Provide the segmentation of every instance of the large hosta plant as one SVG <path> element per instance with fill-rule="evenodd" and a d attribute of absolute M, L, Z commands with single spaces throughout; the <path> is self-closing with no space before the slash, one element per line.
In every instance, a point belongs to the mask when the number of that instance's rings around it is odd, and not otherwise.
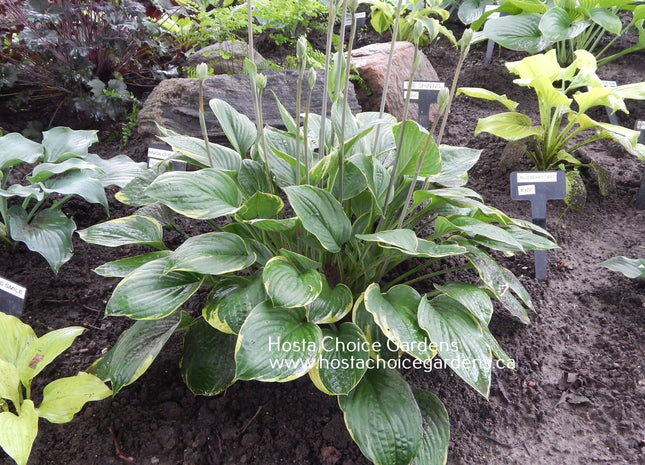
<path fill-rule="evenodd" d="M 185 328 L 181 373 L 195 394 L 216 395 L 238 380 L 285 382 L 307 375 L 322 392 L 337 396 L 349 430 L 366 457 L 376 464 L 445 463 L 449 432 L 447 414 L 441 402 L 430 392 L 412 389 L 395 368 L 404 365 L 424 368 L 440 360 L 484 397 L 489 395 L 492 364 L 513 365 L 488 329 L 495 299 L 521 322 L 529 322 L 530 298 L 518 279 L 489 253 L 489 249 L 509 254 L 554 247 L 549 238 L 535 234 L 534 227 L 485 204 L 477 193 L 465 186 L 468 170 L 479 158 L 479 150 L 436 144 L 427 131 L 413 121 L 397 122 L 391 116 L 372 113 L 351 114 L 341 96 L 333 103 L 330 119 L 306 113 L 299 124 L 283 111 L 285 130 L 257 126 L 222 100 L 210 100 L 210 105 L 230 141 L 230 148 L 166 131 L 162 139 L 197 170 L 184 172 L 157 170 L 135 179 L 116 196 L 124 203 L 142 208 L 135 215 L 109 221 L 79 232 L 84 241 L 112 247 L 144 243 L 152 248 L 149 252 L 107 263 L 95 270 L 102 275 L 122 278 L 106 306 L 107 316 L 126 316 L 137 321 L 93 367 L 92 372 L 111 382 L 115 393 L 142 374 L 174 331 Z M 213 230 L 195 235 L 186 230 L 180 246 L 171 247 L 163 230 L 191 223 L 208 225 Z M 182 307 L 201 287 L 210 290 L 199 315 L 190 322 Z M 261 92 L 262 76 L 252 76 L 252 81 Z M 464 269 L 472 273 L 464 282 Z"/>

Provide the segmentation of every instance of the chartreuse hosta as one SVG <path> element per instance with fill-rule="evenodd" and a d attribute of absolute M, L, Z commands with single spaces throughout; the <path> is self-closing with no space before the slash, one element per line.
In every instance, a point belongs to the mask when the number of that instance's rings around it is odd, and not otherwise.
<path fill-rule="evenodd" d="M 98 140 L 94 130 L 74 130 L 64 127 L 57 127 L 44 132 L 42 143 L 34 142 L 17 133 L 10 133 L 0 137 L 0 239 L 13 246 L 18 242 L 22 242 L 31 250 L 43 256 L 55 272 L 73 256 L 72 236 L 76 228 L 76 223 L 61 210 L 64 205 L 71 197 L 79 196 L 87 202 L 101 204 L 108 210 L 105 188 L 109 186 L 122 187 L 146 169 L 145 164 L 135 162 L 122 154 L 107 160 L 88 152 L 89 147 Z M 22 177 L 17 174 L 26 172 L 30 165 L 34 165 L 29 176 Z"/>
<path fill-rule="evenodd" d="M 141 208 L 138 214 L 109 221 L 79 232 L 84 241 L 111 247 L 139 244 L 150 245 L 151 252 L 107 263 L 94 270 L 101 275 L 122 278 L 105 308 L 108 316 L 126 316 L 137 321 L 90 371 L 111 383 L 115 393 L 134 380 L 146 369 L 173 332 L 187 323 L 181 306 L 200 288 L 210 289 L 200 316 L 194 319 L 185 333 L 181 372 L 189 388 L 199 395 L 216 395 L 238 380 L 289 381 L 307 374 L 321 391 L 337 396 L 349 430 L 365 455 L 376 464 L 445 463 L 449 432 L 446 410 L 432 393 L 412 390 L 396 368 L 402 364 L 425 369 L 441 361 L 483 396 L 488 397 L 493 357 L 500 365 L 513 365 L 488 329 L 495 299 L 524 324 L 529 321 L 530 298 L 518 279 L 489 254 L 488 249 L 510 254 L 555 246 L 547 237 L 534 234 L 534 227 L 485 204 L 477 193 L 465 187 L 467 171 L 480 156 L 477 150 L 436 144 L 428 132 L 414 122 L 397 123 L 391 116 L 372 113 L 351 114 L 340 98 L 332 106 L 330 119 L 306 113 L 300 126 L 283 111 L 285 130 L 265 126 L 259 134 L 255 124 L 220 99 L 209 102 L 233 149 L 166 131 L 163 140 L 197 169 L 185 172 L 149 171 L 116 194 L 119 201 Z M 208 224 L 213 231 L 193 236 L 185 232 L 185 240 L 177 248 L 168 247 L 163 228 L 178 229 L 173 215 Z M 456 270 L 472 270 L 468 283 L 450 276 Z M 321 142 L 317 136 L 323 123 L 327 129 Z M 320 144 L 324 144 L 326 156 L 320 157 Z"/>
<path fill-rule="evenodd" d="M 576 157 L 576 149 L 590 143 L 605 139 L 614 140 L 628 152 L 645 161 L 645 146 L 638 143 L 639 132 L 613 124 L 593 120 L 586 113 L 591 107 L 604 106 L 611 108 L 613 112 L 620 110 L 627 113 L 625 99 L 645 100 L 645 82 L 622 85 L 615 87 L 604 87 L 596 72 L 597 67 L 595 58 L 588 51 L 580 50 L 575 51 L 576 60 L 569 66 L 563 69 L 558 63 L 555 50 L 528 57 L 520 61 L 506 63 L 506 67 L 519 78 L 513 81 L 518 85 L 532 89 L 535 93 L 538 102 L 540 119 L 535 125 L 529 116 L 516 110 L 518 103 L 488 90 L 479 88 L 461 88 L 457 91 L 472 97 L 495 101 L 506 107 L 507 111 L 480 119 L 474 133 L 487 132 L 509 141 L 526 141 L 525 152 L 537 170 L 549 170 L 563 168 L 567 170 L 567 203 L 574 208 L 583 206 L 587 194 L 578 169 L 589 168 L 596 172 L 599 186 L 603 194 L 608 190 L 611 179 L 609 173 L 595 162 L 584 163 Z"/>
<path fill-rule="evenodd" d="M 31 327 L 23 323 L 17 318 L 0 312 L 0 447 L 19 465 L 27 464 L 33 442 L 38 434 L 38 418 L 43 418 L 53 423 L 65 423 L 71 421 L 73 417 L 87 402 L 104 399 L 111 394 L 111 390 L 97 376 L 81 371 L 75 376 L 56 379 L 47 384 L 42 391 L 42 399 L 37 408 L 32 398 L 31 384 L 34 378 L 59 355 L 68 348 L 84 329 L 80 327 L 70 327 L 59 329 L 37 337 Z"/>

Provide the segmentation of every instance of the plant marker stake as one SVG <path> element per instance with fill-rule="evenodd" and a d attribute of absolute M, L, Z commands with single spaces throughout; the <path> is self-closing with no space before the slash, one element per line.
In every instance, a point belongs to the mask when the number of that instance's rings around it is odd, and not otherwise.
<path fill-rule="evenodd" d="M 27 289 L 13 282 L 0 277 L 0 311 L 17 317 L 21 317 L 23 311 L 25 298 Z"/>
<path fill-rule="evenodd" d="M 494 49 L 495 43 L 493 40 L 489 39 L 487 43 L 486 56 L 485 54 L 484 65 L 490 64 L 492 60 L 492 56 Z M 506 16 L 507 13 L 495 12 L 490 15 L 487 19 L 494 19 L 498 18 L 502 16 Z M 499 5 L 486 5 L 484 11 L 485 12 L 498 8 Z"/>
<path fill-rule="evenodd" d="M 355 35 L 358 30 L 365 26 L 366 22 L 366 12 L 357 12 L 355 15 L 355 21 L 356 25 L 355 32 L 354 36 L 351 38 L 352 44 L 355 44 L 356 37 Z M 345 20 L 344 25 L 346 29 L 351 28 L 352 24 L 351 19 L 351 14 L 347 15 Z"/>
<path fill-rule="evenodd" d="M 445 88 L 445 83 L 436 81 L 412 81 L 410 97 L 410 101 L 418 101 L 418 122 L 422 127 L 427 129 L 429 126 L 429 120 L 430 106 L 435 103 L 437 103 L 439 93 L 441 89 Z M 410 81 L 404 81 L 403 86 L 403 93 L 405 97 Z"/>
<path fill-rule="evenodd" d="M 564 199 L 566 195 L 566 177 L 564 171 L 530 171 L 528 172 L 515 172 L 511 173 L 511 196 L 512 200 L 527 200 L 531 202 L 532 212 L 532 222 L 538 226 L 546 229 L 547 205 L 548 200 Z M 537 280 L 547 280 L 547 260 L 546 251 L 538 250 L 534 250 L 535 272 L 535 276 Z"/>
<path fill-rule="evenodd" d="M 179 154 L 169 149 L 165 146 L 159 145 L 154 144 L 149 146 L 148 151 L 148 168 L 152 168 L 156 166 L 162 162 Z M 175 171 L 186 171 L 186 164 L 184 161 L 176 160 L 172 160 L 171 162 Z"/>
<path fill-rule="evenodd" d="M 609 107 L 605 107 L 609 122 L 614 125 L 620 125 L 620 122 L 616 113 L 612 113 L 612 109 Z M 615 81 L 601 80 L 601 84 L 603 88 L 608 88 L 617 87 L 617 82 Z"/>
<path fill-rule="evenodd" d="M 636 209 L 645 210 L 645 168 L 644 168 L 640 187 L 636 202 Z M 645 120 L 637 120 L 635 126 L 635 130 L 640 131 L 640 135 L 638 141 L 640 143 L 645 144 Z"/>

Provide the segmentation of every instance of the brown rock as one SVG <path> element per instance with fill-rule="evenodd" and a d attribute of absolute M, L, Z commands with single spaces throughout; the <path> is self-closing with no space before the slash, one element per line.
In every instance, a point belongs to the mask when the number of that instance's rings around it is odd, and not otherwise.
<path fill-rule="evenodd" d="M 195 79 L 178 78 L 163 81 L 153 89 L 139 114 L 138 132 L 145 137 L 159 135 L 157 124 L 163 127 L 188 136 L 201 137 L 198 108 L 198 99 L 199 81 Z M 248 76 L 238 74 L 211 76 L 204 81 L 205 114 L 209 137 L 212 141 L 221 142 L 226 140 L 224 134 L 207 102 L 213 98 L 219 98 L 227 102 L 237 110 L 254 121 L 255 117 Z M 262 106 L 264 124 L 278 128 L 284 128 L 275 99 L 274 93 L 291 115 L 295 116 L 297 75 L 297 71 L 263 71 L 267 78 L 267 85 L 263 92 Z M 327 82 L 323 72 L 318 72 L 318 77 L 313 90 L 311 105 L 311 113 L 319 113 L 322 106 L 323 86 Z M 353 90 L 350 86 L 348 100 L 353 113 L 360 112 L 360 107 Z M 306 82 L 303 82 L 303 99 L 301 111 L 304 111 L 304 103 L 309 91 Z M 328 114 L 332 104 L 328 103 Z"/>
<path fill-rule="evenodd" d="M 378 111 L 380 106 L 391 43 L 376 43 L 352 51 L 351 62 L 371 92 L 369 96 L 357 89 L 357 94 L 364 111 Z M 414 53 L 414 44 L 407 42 L 400 41 L 395 43 L 395 50 L 392 62 L 390 78 L 386 100 L 385 111 L 393 115 L 399 120 L 403 118 L 404 100 L 403 83 L 410 79 Z M 439 79 L 436 72 L 425 55 L 421 52 L 420 62 L 414 75 L 414 80 L 425 81 L 438 81 Z M 407 119 L 418 121 L 418 104 L 410 102 Z M 430 112 L 430 123 L 435 120 L 437 114 L 436 110 Z"/>

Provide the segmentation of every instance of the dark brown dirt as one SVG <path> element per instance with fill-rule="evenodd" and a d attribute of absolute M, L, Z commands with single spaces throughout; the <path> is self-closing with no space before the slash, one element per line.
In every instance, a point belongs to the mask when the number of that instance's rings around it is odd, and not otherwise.
<path fill-rule="evenodd" d="M 411 384 L 435 391 L 447 406 L 452 426 L 449 465 L 560 464 L 645 465 L 645 280 L 630 280 L 598 266 L 599 262 L 616 255 L 645 256 L 645 213 L 633 207 L 644 166 L 609 143 L 587 150 L 587 155 L 611 170 L 617 187 L 603 198 L 588 173 L 589 198 L 582 212 L 567 211 L 561 202 L 550 202 L 548 226 L 562 248 L 549 254 L 549 281 L 534 281 L 531 257 L 523 256 L 502 259 L 520 278 L 533 297 L 536 309 L 529 326 L 518 325 L 501 311 L 490 326 L 504 348 L 516 362 L 517 370 L 496 370 L 490 400 L 483 399 L 448 371 L 405 373 Z M 177 366 L 181 340 L 176 336 L 141 379 L 112 399 L 88 405 L 71 424 L 54 425 L 42 420 L 30 463 L 34 465 L 185 464 L 285 464 L 359 465 L 367 463 L 345 430 L 336 400 L 317 391 L 306 378 L 288 384 L 238 383 L 216 398 L 194 397 L 184 386 Z M 129 321 L 101 316 L 116 281 L 96 276 L 89 270 L 128 251 L 91 247 L 75 238 L 75 255 L 55 278 L 42 258 L 19 246 L 15 253 L 0 247 L 0 275 L 29 287 L 24 318 L 39 334 L 72 324 L 88 328 L 61 360 L 47 369 L 41 378 L 67 376 L 85 368 L 111 346 Z M 471 172 L 470 186 L 482 194 L 487 202 L 518 218 L 530 219 L 530 206 L 509 199 L 509 175 L 498 167 L 504 145 L 493 136 L 472 136 L 477 119 L 499 109 L 493 105 L 459 97 L 455 102 L 444 142 L 484 149 L 481 160 Z M 503 50 L 488 67 L 483 65 L 484 45 L 474 47 L 458 84 L 486 87 L 520 101 L 522 110 L 534 113 L 529 94 L 513 86 L 502 62 L 520 56 Z M 605 77 L 624 83 L 642 81 L 645 53 L 623 58 L 605 69 Z M 450 81 L 457 55 L 444 42 L 426 51 L 442 79 Z M 72 201 L 67 208 L 81 229 L 104 219 L 102 208 Z M 112 143 L 101 143 L 95 150 L 106 158 L 123 152 L 143 161 L 146 142 L 135 139 L 122 151 Z M 623 124 L 632 128 L 636 119 L 645 119 L 645 105 L 632 103 Z M 7 114 L 0 122 L 5 129 L 18 131 L 27 119 Z M 110 208 L 114 217 L 131 213 L 112 199 Z M 99 135 L 103 141 L 114 128 L 108 125 Z M 10 464 L 7 458 L 0 458 L 1 465 Z"/>

